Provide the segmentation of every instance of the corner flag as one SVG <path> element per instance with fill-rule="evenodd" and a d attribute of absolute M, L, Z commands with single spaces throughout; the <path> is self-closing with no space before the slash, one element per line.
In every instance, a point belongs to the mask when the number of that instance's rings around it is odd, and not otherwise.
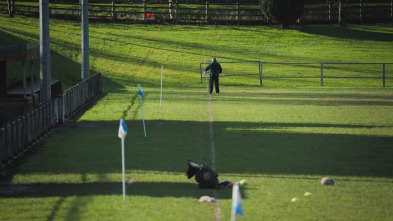
<path fill-rule="evenodd" d="M 118 133 L 118 137 L 121 139 L 124 139 L 126 136 L 128 132 L 128 129 L 123 119 L 120 119 L 120 124 Z"/>
<path fill-rule="evenodd" d="M 144 96 L 142 86 L 141 88 L 140 84 L 138 84 L 140 97 L 141 106 L 142 116 L 143 122 L 144 132 L 145 138 L 146 136 L 146 131 L 144 117 L 143 108 L 142 97 Z"/>
<path fill-rule="evenodd" d="M 236 220 L 236 215 L 238 214 L 242 216 L 244 216 L 243 210 L 242 207 L 242 202 L 241 195 L 239 187 L 239 183 L 237 182 L 234 186 L 233 184 L 232 199 L 232 208 L 231 219 L 232 221 Z"/>
<path fill-rule="evenodd" d="M 126 194 L 125 185 L 125 148 L 125 138 L 128 132 L 128 129 L 123 119 L 120 119 L 120 124 L 118 133 L 118 137 L 121 139 L 122 147 L 122 177 L 123 183 L 122 181 L 123 197 L 123 202 L 125 199 Z"/>
<path fill-rule="evenodd" d="M 139 90 L 139 94 L 142 96 L 144 96 L 142 87 L 138 84 Z"/>

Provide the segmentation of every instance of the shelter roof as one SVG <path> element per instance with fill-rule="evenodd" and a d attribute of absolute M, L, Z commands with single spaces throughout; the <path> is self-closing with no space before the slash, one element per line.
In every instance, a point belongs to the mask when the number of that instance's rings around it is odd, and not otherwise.
<path fill-rule="evenodd" d="M 8 46 L 0 47 L 0 61 L 28 61 L 39 58 L 39 44 L 36 42 L 29 42 L 27 43 Z"/>

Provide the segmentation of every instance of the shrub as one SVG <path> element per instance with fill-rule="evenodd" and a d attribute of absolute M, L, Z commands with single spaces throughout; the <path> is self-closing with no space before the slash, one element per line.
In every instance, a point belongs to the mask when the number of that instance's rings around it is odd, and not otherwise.
<path fill-rule="evenodd" d="M 284 28 L 294 24 L 303 14 L 304 10 L 304 0 L 260 0 L 260 8 L 263 14 L 270 20 Z"/>

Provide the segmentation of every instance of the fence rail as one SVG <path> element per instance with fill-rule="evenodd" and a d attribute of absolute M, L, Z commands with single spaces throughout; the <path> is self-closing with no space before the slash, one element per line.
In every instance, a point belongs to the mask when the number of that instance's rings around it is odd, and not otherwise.
<path fill-rule="evenodd" d="M 265 78 L 316 78 L 320 79 L 320 86 L 324 86 L 324 79 L 381 79 L 382 81 L 382 87 L 386 87 L 386 79 L 392 79 L 393 77 L 387 77 L 386 74 L 386 65 L 389 64 L 393 64 L 393 63 L 281 63 L 265 62 L 261 62 L 260 67 L 260 86 L 262 86 L 262 79 Z M 320 66 L 320 75 L 318 76 L 263 76 L 263 66 L 266 65 L 316 65 Z M 326 71 L 328 65 L 363 65 L 380 65 L 381 67 L 379 74 L 379 76 L 326 76 L 325 73 L 325 69 Z"/>
<path fill-rule="evenodd" d="M 228 62 L 220 62 L 220 64 L 247 63 L 259 63 L 259 69 L 250 71 L 247 73 L 242 73 L 240 74 L 236 73 L 226 74 L 222 77 L 240 76 L 259 75 L 259 85 L 263 87 L 263 79 L 289 79 L 293 78 L 316 79 L 320 79 L 320 86 L 324 86 L 324 80 L 327 79 L 381 79 L 382 83 L 382 87 L 386 87 L 386 79 L 393 79 L 393 76 L 389 77 L 387 76 L 386 65 L 393 65 L 393 63 L 288 63 L 272 62 L 250 61 L 232 61 Z M 288 66 L 302 66 L 303 68 L 309 66 L 308 68 L 312 68 L 311 66 L 317 66 L 320 72 L 313 72 L 309 70 L 305 71 L 308 73 L 315 73 L 308 76 L 298 76 L 292 73 L 288 73 L 287 75 L 270 74 L 266 77 L 264 70 L 267 66 L 275 66 L 273 65 Z M 379 66 L 379 70 L 373 70 L 371 74 L 370 71 L 365 70 L 358 71 L 350 69 L 355 73 L 362 72 L 362 76 L 349 76 L 343 75 L 337 76 L 329 74 L 330 75 L 326 75 L 326 70 L 335 69 L 331 66 L 343 66 L 345 65 L 357 65 L 358 67 L 367 65 L 372 66 Z M 200 83 L 202 83 L 204 67 L 207 63 L 200 63 Z M 344 69 L 340 71 L 349 71 Z M 209 77 L 208 75 L 205 77 Z"/>
<path fill-rule="evenodd" d="M 57 98 L 51 100 L 44 104 L 40 105 L 32 111 L 21 116 L 14 121 L 1 125 L 0 130 L 0 169 L 5 167 L 23 154 L 32 147 L 43 137 L 55 128 L 56 124 L 64 122 L 66 119 L 71 117 L 84 108 L 102 93 L 102 78 L 101 74 L 96 74 L 67 90 Z"/>
<path fill-rule="evenodd" d="M 222 24 L 232 23 L 241 24 L 266 24 L 270 21 L 261 13 L 258 1 L 250 2 L 244 2 L 240 1 L 236 2 L 219 3 L 206 1 L 196 1 L 199 3 L 189 3 L 185 1 L 178 0 L 155 2 L 147 0 L 141 0 L 126 4 L 94 3 L 89 4 L 89 19 L 95 19 L 122 22 L 147 22 L 152 23 L 159 22 L 177 23 Z M 341 18 L 343 22 L 360 22 L 393 21 L 393 0 L 379 0 L 375 1 L 353 0 L 342 5 L 341 9 L 331 0 L 313 0 L 315 1 L 306 2 L 303 16 L 299 21 L 306 23 L 335 23 Z M 50 13 L 51 17 L 62 18 L 80 20 L 80 8 L 79 4 L 71 3 L 50 3 Z M 38 17 L 39 13 L 38 3 L 17 2 L 15 5 L 14 13 Z M 0 2 L 0 12 L 7 13 L 8 9 L 6 1 Z M 147 13 L 151 13 L 155 15 L 150 19 L 146 17 Z"/>

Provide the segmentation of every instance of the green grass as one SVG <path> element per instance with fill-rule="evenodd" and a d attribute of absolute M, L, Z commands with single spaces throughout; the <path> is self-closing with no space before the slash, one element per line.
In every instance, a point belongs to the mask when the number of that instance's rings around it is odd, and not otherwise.
<path fill-rule="evenodd" d="M 265 62 L 287 62 L 308 63 L 313 62 L 336 63 L 390 63 L 393 49 L 392 38 L 393 24 L 366 25 L 352 25 L 347 27 L 331 26 L 306 26 L 298 30 L 278 30 L 264 26 L 177 26 L 109 24 L 91 23 L 90 28 L 90 62 L 92 74 L 99 72 L 111 79 L 112 83 L 124 84 L 125 81 L 135 85 L 137 80 L 140 84 L 159 85 L 161 65 L 164 65 L 165 74 L 171 85 L 198 87 L 200 66 L 204 59 L 209 60 L 211 56 L 216 56 L 219 61 L 255 60 Z M 65 89 L 69 87 L 80 78 L 80 23 L 65 21 L 51 20 L 51 56 L 52 66 L 52 78 L 62 80 Z M 39 24 L 37 19 L 18 17 L 14 19 L 8 19 L 3 16 L 1 19 L 2 45 L 32 41 L 39 41 Z M 263 73 L 265 77 L 284 76 L 320 76 L 320 70 L 315 66 L 283 72 L 287 68 L 282 66 L 266 66 Z M 375 68 L 367 72 L 369 76 L 378 77 L 382 76 L 382 67 L 368 66 L 356 67 L 357 73 L 353 73 L 354 66 L 327 66 L 325 74 L 332 76 L 358 76 L 361 70 Z M 308 82 L 304 79 L 265 79 L 264 86 L 320 86 L 319 79 L 313 79 Z M 365 86 L 369 84 L 373 87 L 382 85 L 381 80 L 342 80 L 328 79 L 325 84 L 332 87 Z M 246 77 L 231 77 L 223 78 L 223 84 L 234 85 L 259 85 L 258 75 L 251 79 Z M 20 75 L 20 63 L 9 66 L 11 77 Z M 386 69 L 387 77 L 392 77 L 393 65 L 387 65 Z M 36 65 L 35 74 L 39 79 L 39 65 Z M 386 86 L 392 86 L 393 82 L 390 78 Z"/>
<path fill-rule="evenodd" d="M 199 190 L 194 180 L 188 180 L 185 175 L 187 168 L 186 159 L 201 161 L 211 166 L 212 159 L 210 142 L 208 100 L 205 81 L 199 83 L 199 63 L 216 55 L 220 61 L 243 60 L 256 60 L 276 62 L 389 62 L 392 54 L 392 24 L 342 27 L 330 26 L 307 26 L 299 30 L 278 30 L 267 27 L 206 26 L 158 26 L 104 24 L 92 23 L 90 29 L 90 41 L 92 74 L 102 72 L 105 96 L 75 122 L 69 122 L 52 133 L 41 144 L 38 152 L 21 165 L 19 171 L 8 182 L 11 193 L 1 195 L 0 202 L 0 220 L 215 220 L 214 204 L 198 202 L 199 197 L 214 194 L 212 190 Z M 392 217 L 393 195 L 393 151 L 392 82 L 385 88 L 366 81 L 361 89 L 353 81 L 329 80 L 326 87 L 319 87 L 319 83 L 299 79 L 295 88 L 292 80 L 267 80 L 264 87 L 253 87 L 259 84 L 259 78 L 222 78 L 221 94 L 212 94 L 212 113 L 217 171 L 220 181 L 228 180 L 234 182 L 247 178 L 249 185 L 242 189 L 245 217 L 240 220 L 387 220 Z M 62 80 L 64 89 L 72 85 L 80 77 L 80 24 L 74 22 L 51 20 L 52 78 Z M 10 20 L 3 15 L 0 19 L 0 41 L 2 45 L 38 40 L 37 19 L 19 17 Z M 121 143 L 117 133 L 120 118 L 124 118 L 130 130 L 126 140 L 126 175 L 134 180 L 127 190 L 126 202 L 121 201 Z M 230 219 L 231 189 L 219 189 L 221 220 Z M 145 89 L 143 104 L 148 137 L 144 139 L 137 83 Z M 160 66 L 164 64 L 164 84 L 163 105 L 160 109 Z M 324 186 L 319 183 L 324 176 L 335 178 L 336 186 Z M 11 76 L 17 79 L 19 64 L 9 66 Z M 290 202 L 293 197 L 299 198 L 297 202 Z M 303 196 L 307 192 L 311 192 L 312 196 Z"/>

